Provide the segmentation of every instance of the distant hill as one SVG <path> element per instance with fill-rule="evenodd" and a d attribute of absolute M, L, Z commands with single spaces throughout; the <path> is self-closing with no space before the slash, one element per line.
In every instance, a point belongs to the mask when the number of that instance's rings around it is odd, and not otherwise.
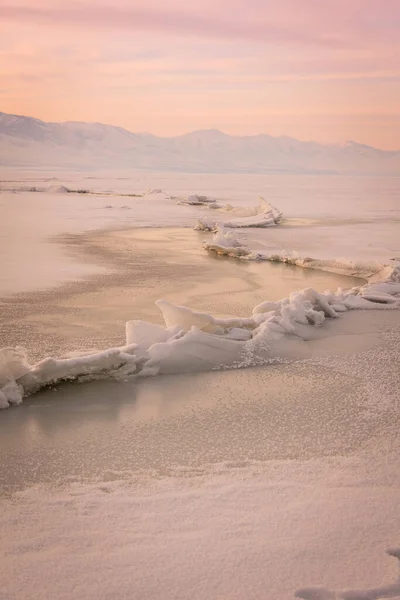
<path fill-rule="evenodd" d="M 310 173 L 400 175 L 400 152 L 385 151 L 353 142 L 341 144 L 324 144 L 300 141 L 286 136 L 275 137 L 264 134 L 249 136 L 231 136 L 216 130 L 203 130 L 175 137 L 159 137 L 145 133 L 133 133 L 119 127 L 97 123 L 74 122 L 52 123 L 29 117 L 0 113 L 0 165 L 4 168 L 99 170 L 134 169 L 218 173 Z"/>

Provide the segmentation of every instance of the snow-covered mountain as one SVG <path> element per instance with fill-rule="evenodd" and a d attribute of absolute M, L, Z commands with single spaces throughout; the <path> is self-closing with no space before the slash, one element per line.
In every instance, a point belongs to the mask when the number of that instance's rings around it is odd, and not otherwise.
<path fill-rule="evenodd" d="M 54 123 L 46 122 L 30 117 L 0 113 L 0 163 L 2 167 L 41 168 L 87 170 L 142 169 L 197 172 L 302 173 L 381 174 L 400 175 L 400 152 L 385 151 L 353 142 L 326 145 L 314 142 L 304 142 L 286 136 L 274 137 L 265 134 L 241 137 L 228 135 L 216 130 L 197 131 L 184 135 L 166 138 L 144 133 L 133 133 L 119 127 L 97 123 L 74 122 Z"/>

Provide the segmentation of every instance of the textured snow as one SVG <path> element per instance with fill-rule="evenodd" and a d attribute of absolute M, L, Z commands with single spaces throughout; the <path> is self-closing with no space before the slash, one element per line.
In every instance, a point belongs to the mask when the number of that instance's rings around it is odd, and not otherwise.
<path fill-rule="evenodd" d="M 400 576 L 398 581 L 392 584 L 384 585 L 375 588 L 355 589 L 340 591 L 335 591 L 320 587 L 321 588 L 313 587 L 300 589 L 295 593 L 296 597 L 305 600 L 377 600 L 381 598 L 400 598 Z M 400 549 L 394 548 L 396 549 L 389 549 L 388 554 L 400 560 Z"/>
<path fill-rule="evenodd" d="M 226 463 L 191 468 L 172 468 L 167 476 L 133 473 L 126 480 L 115 480 L 116 476 L 95 482 L 67 481 L 56 487 L 41 485 L 16 493 L 10 501 L 1 500 L 0 525 L 2 531 L 3 569 L 2 593 L 4 598 L 70 600 L 72 589 L 74 600 L 106 600 L 110 598 L 139 598 L 175 600 L 208 600 L 212 598 L 286 600 L 293 598 L 295 589 L 308 577 L 322 577 L 326 582 L 349 581 L 355 576 L 371 583 L 377 581 L 376 589 L 367 587 L 344 594 L 324 588 L 306 588 L 297 592 L 300 597 L 311 600 L 369 600 L 398 594 L 398 584 L 379 585 L 383 572 L 387 581 L 394 576 L 379 560 L 383 543 L 394 543 L 398 532 L 398 488 L 389 486 L 390 471 L 383 458 L 377 459 L 372 450 L 366 456 L 323 460 Z M 370 481 L 361 458 L 368 461 L 378 474 L 377 481 Z"/>

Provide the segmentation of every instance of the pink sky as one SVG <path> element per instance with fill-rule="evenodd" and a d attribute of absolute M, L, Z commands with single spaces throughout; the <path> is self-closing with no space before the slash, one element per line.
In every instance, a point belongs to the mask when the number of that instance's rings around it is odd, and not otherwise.
<path fill-rule="evenodd" d="M 187 0 L 101 0 L 0 0 L 0 110 L 50 120 L 75 120 L 98 121 L 122 126 L 134 131 L 148 131 L 161 135 L 173 135 L 204 128 L 217 128 L 232 134 L 266 133 L 332 142 L 351 139 L 388 149 L 400 149 L 400 0 L 203 0 L 199 3 Z"/>

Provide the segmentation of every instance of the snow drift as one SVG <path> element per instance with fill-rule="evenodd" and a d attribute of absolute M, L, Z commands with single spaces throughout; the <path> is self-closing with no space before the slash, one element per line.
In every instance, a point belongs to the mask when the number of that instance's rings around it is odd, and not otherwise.
<path fill-rule="evenodd" d="M 289 297 L 276 302 L 266 301 L 254 307 L 251 315 L 246 317 L 219 318 L 162 300 L 156 301 L 165 321 L 165 327 L 136 320 L 126 322 L 126 342 L 124 346 L 71 358 L 47 358 L 32 366 L 23 347 L 0 349 L 0 408 L 21 404 L 23 397 L 36 392 L 43 387 L 67 380 L 82 380 L 108 378 L 122 379 L 129 377 L 200 371 L 228 368 L 237 368 L 269 363 L 277 358 L 282 359 L 302 358 L 307 356 L 306 340 L 312 339 L 315 328 L 322 326 L 326 319 L 336 318 L 345 311 L 372 309 L 391 310 L 400 308 L 400 265 L 389 272 L 385 271 L 386 280 L 373 282 L 346 291 L 339 289 L 335 292 L 319 293 L 310 288 L 291 293 Z M 218 234 L 224 238 L 216 246 L 223 248 L 224 252 L 240 253 L 241 247 L 224 232 Z"/>

